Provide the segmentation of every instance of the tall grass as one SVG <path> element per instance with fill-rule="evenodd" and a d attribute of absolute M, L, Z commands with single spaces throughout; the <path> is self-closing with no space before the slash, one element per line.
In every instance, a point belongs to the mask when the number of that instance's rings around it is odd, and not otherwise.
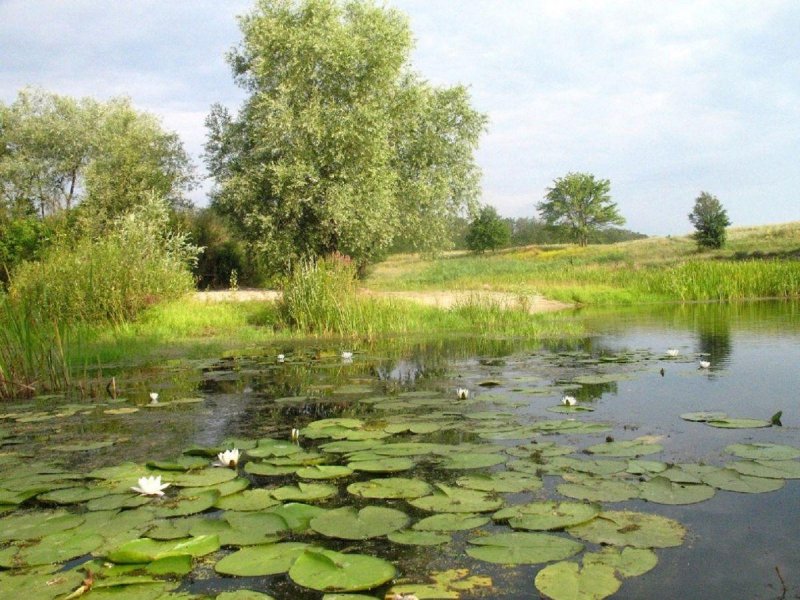
<path fill-rule="evenodd" d="M 44 321 L 40 311 L 31 309 L 30 305 L 10 303 L 5 295 L 0 295 L 0 378 L 0 398 L 25 397 L 31 396 L 44 389 L 60 389 L 70 385 L 70 371 L 65 351 L 68 333 L 67 328 L 55 321 Z"/>

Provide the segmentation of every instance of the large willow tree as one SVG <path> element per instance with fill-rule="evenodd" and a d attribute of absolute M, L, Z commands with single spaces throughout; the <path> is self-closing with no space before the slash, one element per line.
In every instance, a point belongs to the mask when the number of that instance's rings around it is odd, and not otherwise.
<path fill-rule="evenodd" d="M 236 81 L 249 95 L 236 116 L 217 104 L 207 119 L 209 134 L 205 158 L 216 182 L 212 203 L 238 223 L 253 248 L 277 271 L 285 270 L 299 258 L 341 252 L 363 265 L 381 255 L 396 239 L 403 239 L 419 250 L 432 250 L 443 243 L 451 219 L 477 201 L 479 174 L 472 155 L 487 119 L 472 108 L 465 87 L 437 88 L 420 79 L 409 67 L 412 38 L 406 19 L 401 13 L 361 0 L 259 0 L 252 13 L 240 18 L 243 41 L 228 57 Z"/>

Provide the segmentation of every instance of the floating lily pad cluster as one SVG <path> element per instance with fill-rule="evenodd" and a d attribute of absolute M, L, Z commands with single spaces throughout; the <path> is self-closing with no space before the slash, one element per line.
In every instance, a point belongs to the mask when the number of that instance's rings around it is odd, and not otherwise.
<path fill-rule="evenodd" d="M 32 600 L 75 597 L 191 598 L 179 589 L 190 574 L 215 572 L 218 577 L 241 578 L 241 590 L 218 593 L 219 600 L 272 597 L 263 592 L 246 590 L 253 581 L 289 580 L 296 586 L 318 591 L 327 600 L 377 597 L 358 593 L 414 594 L 419 598 L 458 598 L 470 592 L 491 596 L 494 581 L 476 572 L 486 565 L 536 565 L 535 587 L 549 599 L 602 598 L 615 594 L 626 578 L 638 576 L 657 566 L 656 549 L 681 545 L 687 532 L 678 521 L 639 510 L 610 510 L 605 504 L 634 500 L 671 505 L 706 501 L 718 490 L 760 494 L 781 488 L 787 478 L 800 478 L 800 448 L 768 443 L 735 443 L 724 448 L 731 459 L 718 465 L 657 461 L 665 440 L 652 436 L 601 440 L 613 427 L 591 419 L 591 411 L 565 411 L 556 418 L 538 418 L 519 410 L 502 395 L 503 380 L 496 375 L 476 382 L 481 391 L 459 399 L 445 397 L 440 390 L 415 390 L 380 397 L 363 382 L 327 391 L 333 395 L 364 397 L 359 416 L 320 418 L 300 428 L 300 442 L 272 437 L 230 439 L 218 447 L 191 447 L 177 458 L 113 465 L 79 474 L 49 464 L 29 462 L 23 472 L 9 462 L 0 462 L 0 587 L 7 594 L 24 593 Z M 429 573 L 404 572 L 394 561 L 396 546 L 419 548 L 450 545 L 460 568 Z M 572 378 L 571 385 L 606 385 L 629 377 L 627 373 L 602 373 Z M 723 427 L 743 426 L 741 421 L 716 413 L 694 413 L 683 418 Z M 161 477 L 164 497 L 141 495 L 131 489 L 144 477 Z M 112 440 L 60 444 L 59 452 L 104 449 Z M 218 452 L 235 447 L 241 452 L 225 466 L 212 466 Z M 545 395 L 558 396 L 567 386 L 549 386 Z M 627 362 L 623 355 L 598 363 Z M 565 354 L 560 359 L 574 362 L 579 355 Z M 369 553 L 355 550 L 368 542 Z"/>

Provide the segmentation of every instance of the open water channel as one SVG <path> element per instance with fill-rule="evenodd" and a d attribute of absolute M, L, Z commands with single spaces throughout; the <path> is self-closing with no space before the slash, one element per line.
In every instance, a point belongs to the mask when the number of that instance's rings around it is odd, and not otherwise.
<path fill-rule="evenodd" d="M 643 310 L 590 311 L 580 315 L 594 334 L 581 340 L 540 343 L 524 340 L 458 339 L 387 343 L 372 347 L 336 344 L 271 347 L 200 361 L 178 361 L 144 370 L 115 370 L 119 395 L 82 402 L 56 396 L 1 405 L 0 415 L 0 590 L 25 590 L 29 598 L 63 598 L 78 586 L 92 558 L 97 581 L 114 581 L 110 557 L 129 565 L 130 583 L 91 589 L 84 598 L 171 598 L 251 590 L 282 600 L 318 600 L 325 596 L 292 561 L 309 547 L 378 558 L 394 567 L 395 573 L 367 590 L 332 558 L 330 577 L 355 598 L 383 598 L 393 585 L 424 598 L 488 598 L 504 600 L 558 596 L 539 572 L 568 561 L 587 573 L 550 570 L 553 578 L 598 595 L 597 580 L 610 574 L 614 599 L 800 599 L 800 302 L 762 302 L 730 305 L 661 306 Z M 148 536 L 162 543 L 220 531 L 221 547 L 198 551 L 186 568 L 147 569 L 154 556 L 133 560 L 121 548 L 131 540 Z M 129 491 L 147 465 L 171 485 L 163 498 L 142 498 Z M 242 458 L 229 477 L 210 465 L 219 449 L 240 447 Z M 607 566 L 626 548 L 648 549 L 647 567 Z M 268 542 L 284 544 L 285 565 L 260 562 L 252 551 Z M 308 506 L 279 526 L 263 515 L 289 504 Z M 356 511 L 368 507 L 390 510 L 362 521 Z M 34 528 L 31 520 L 61 522 L 55 530 Z M 586 565 L 605 552 L 602 570 L 590 573 Z M 593 506 L 596 513 L 576 518 L 576 505 Z M 290 441 L 292 428 L 301 430 L 297 444 Z M 543 513 L 564 521 L 536 521 Z M 355 351 L 352 360 L 342 360 L 341 351 Z M 457 398 L 457 388 L 469 390 L 468 398 Z M 575 406 L 565 406 L 563 396 L 574 397 Z"/>

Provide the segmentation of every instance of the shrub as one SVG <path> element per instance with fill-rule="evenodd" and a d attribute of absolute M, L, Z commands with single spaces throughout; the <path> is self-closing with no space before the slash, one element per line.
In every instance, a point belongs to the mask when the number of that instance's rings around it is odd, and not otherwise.
<path fill-rule="evenodd" d="M 71 245 L 63 242 L 54 244 L 39 262 L 23 263 L 15 272 L 9 287 L 9 296 L 12 303 L 35 307 L 50 321 L 57 320 L 61 323 L 85 323 L 119 322 L 132 318 L 143 308 L 160 300 L 177 297 L 193 289 L 193 279 L 189 269 L 200 249 L 190 244 L 184 235 L 174 234 L 168 230 L 169 210 L 165 201 L 153 196 L 115 221 L 107 234 L 97 239 L 83 238 Z"/>
<path fill-rule="evenodd" d="M 508 224 L 501 218 L 493 207 L 489 206 L 485 206 L 481 210 L 477 217 L 470 223 L 466 236 L 466 243 L 468 248 L 473 252 L 482 253 L 488 250 L 493 251 L 508 244 L 510 237 L 510 230 Z"/>

